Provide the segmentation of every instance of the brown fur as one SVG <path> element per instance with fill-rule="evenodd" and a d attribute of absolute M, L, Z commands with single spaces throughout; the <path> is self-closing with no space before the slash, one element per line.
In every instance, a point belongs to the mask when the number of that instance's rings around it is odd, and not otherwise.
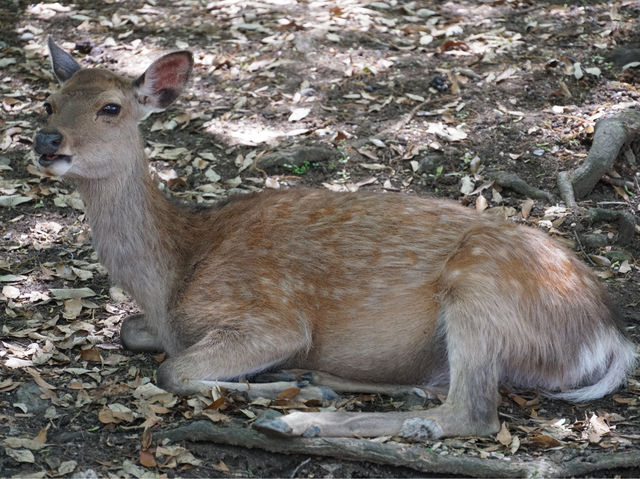
<path fill-rule="evenodd" d="M 325 191 L 298 189 L 241 196 L 208 211 L 190 212 L 172 205 L 149 179 L 137 123 L 150 105 L 162 106 L 180 92 L 191 60 L 185 52 L 160 59 L 134 82 L 100 70 L 80 70 L 63 80 L 63 88 L 48 99 L 54 110 L 45 131 L 59 131 L 63 138 L 57 153 L 72 156 L 71 168 L 64 173 L 75 181 L 86 205 L 96 251 L 114 279 L 132 294 L 145 314 L 125 319 L 120 336 L 128 349 L 167 351 L 168 357 L 157 373 L 160 386 L 178 393 L 193 393 L 205 380 L 232 379 L 275 367 L 294 367 L 321 371 L 355 381 L 433 386 L 450 384 L 446 404 L 429 411 L 400 415 L 291 415 L 264 428 L 291 434 L 360 435 L 393 434 L 442 436 L 496 433 L 499 383 L 554 391 L 577 389 L 573 398 L 596 397 L 617 388 L 633 364 L 633 348 L 614 323 L 605 292 L 582 263 L 544 234 L 478 214 L 451 202 L 396 194 L 338 194 Z M 123 110 L 115 117 L 96 114 L 105 103 L 118 103 Z M 50 44 L 54 59 L 74 71 L 74 65 Z M 598 386 L 594 391 L 578 389 L 592 383 Z M 419 432 L 410 427 L 417 416 Z"/>

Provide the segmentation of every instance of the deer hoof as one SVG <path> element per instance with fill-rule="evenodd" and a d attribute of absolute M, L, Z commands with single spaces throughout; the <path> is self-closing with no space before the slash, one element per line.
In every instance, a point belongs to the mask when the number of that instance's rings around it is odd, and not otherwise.
<path fill-rule="evenodd" d="M 284 420 L 280 419 L 273 420 L 262 422 L 255 422 L 252 427 L 266 434 L 272 435 L 283 436 L 293 436 L 293 430 L 291 426 L 287 424 Z"/>

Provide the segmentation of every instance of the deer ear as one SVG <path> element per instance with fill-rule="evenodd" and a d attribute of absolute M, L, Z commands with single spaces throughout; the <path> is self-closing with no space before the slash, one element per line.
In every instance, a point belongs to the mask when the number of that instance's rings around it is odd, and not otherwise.
<path fill-rule="evenodd" d="M 191 53 L 187 51 L 178 51 L 164 56 L 155 61 L 142 75 L 133 82 L 134 87 L 137 89 L 138 101 L 152 111 L 157 111 L 165 108 L 175 101 L 183 89 L 190 76 L 193 65 L 193 58 Z"/>
<path fill-rule="evenodd" d="M 50 35 L 47 40 L 52 68 L 55 76 L 62 85 L 64 83 L 72 77 L 74 73 L 81 69 L 80 65 L 66 52 L 56 45 L 56 44 Z"/>

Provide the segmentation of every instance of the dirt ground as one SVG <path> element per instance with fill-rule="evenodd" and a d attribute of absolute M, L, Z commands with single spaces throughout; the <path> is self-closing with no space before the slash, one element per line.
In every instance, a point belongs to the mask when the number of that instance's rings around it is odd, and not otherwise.
<path fill-rule="evenodd" d="M 137 308 L 124 292 L 112 287 L 90 244 L 90 232 L 72 184 L 42 176 L 33 165 L 32 136 L 43 114 L 42 102 L 56 86 L 46 57 L 45 36 L 51 35 L 85 67 L 105 67 L 134 77 L 163 52 L 187 48 L 195 54 L 195 75 L 183 97 L 169 111 L 149 117 L 142 126 L 153 173 L 166 191 L 181 201 L 204 206 L 234 193 L 303 185 L 340 191 L 361 189 L 443 197 L 544 230 L 574 248 L 607 285 L 636 343 L 640 337 L 640 241 L 636 232 L 630 244 L 618 245 L 616 224 L 590 223 L 583 215 L 564 209 L 556 184 L 557 172 L 574 169 L 587 156 L 596 120 L 637 104 L 640 54 L 639 2 L 550 1 L 432 1 L 226 0 L 218 1 L 116 0 L 46 3 L 6 0 L 0 4 L 0 62 L 2 101 L 0 162 L 0 476 L 5 477 L 399 477 L 428 475 L 425 470 L 308 454 L 284 454 L 208 442 L 163 443 L 150 435 L 204 418 L 218 424 L 248 425 L 267 410 L 306 407 L 292 399 L 252 404 L 233 394 L 211 406 L 214 398 L 141 397 L 162 358 L 123 351 L 119 345 L 119 322 Z M 503 462 L 547 460 L 559 464 L 578 458 L 603 460 L 621 453 L 640 455 L 639 372 L 635 373 L 625 390 L 584 406 L 540 398 L 533 393 L 504 391 L 500 415 L 506 429 L 494 438 L 461 438 L 412 444 L 442 457 L 470 457 Z M 626 211 L 639 218 L 638 144 L 623 150 L 614 168 L 579 205 Z M 342 396 L 335 405 L 348 410 L 392 410 L 426 406 L 418 397 Z M 492 181 L 496 172 L 515 173 L 530 185 L 553 194 L 552 201 L 534 199 Z M 640 469 L 623 462 L 586 475 L 638 477 Z"/>

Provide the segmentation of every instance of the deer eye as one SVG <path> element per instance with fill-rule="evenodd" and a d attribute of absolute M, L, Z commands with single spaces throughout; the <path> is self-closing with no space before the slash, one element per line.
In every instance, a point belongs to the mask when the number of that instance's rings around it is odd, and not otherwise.
<path fill-rule="evenodd" d="M 107 104 L 100 109 L 99 114 L 105 115 L 108 116 L 117 116 L 120 112 L 121 108 L 120 105 L 114 104 Z"/>
<path fill-rule="evenodd" d="M 50 103 L 44 103 L 43 107 L 47 115 L 52 115 L 53 111 L 53 109 Z"/>

